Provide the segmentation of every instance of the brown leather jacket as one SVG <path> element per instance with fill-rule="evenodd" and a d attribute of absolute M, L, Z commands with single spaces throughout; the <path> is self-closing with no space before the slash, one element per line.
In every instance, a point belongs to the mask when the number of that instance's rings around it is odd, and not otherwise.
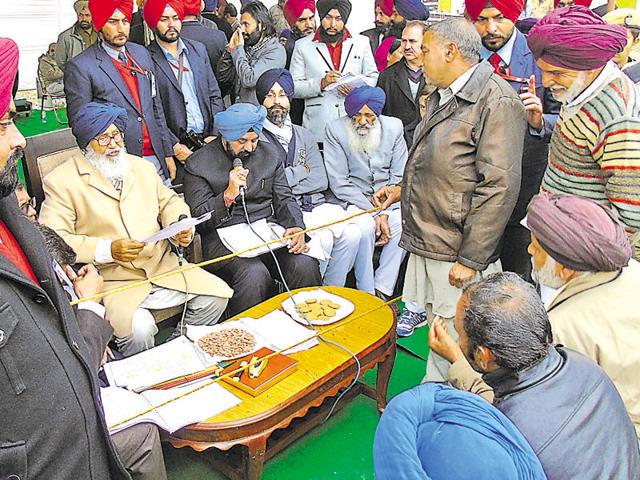
<path fill-rule="evenodd" d="M 416 131 L 414 144 L 410 152 L 402 184 L 402 217 L 403 229 L 400 245 L 409 252 L 436 260 L 461 263 L 480 272 L 498 258 L 499 242 L 519 195 L 523 145 L 527 122 L 523 104 L 510 85 L 493 73 L 493 68 L 484 61 L 477 68 L 461 91 L 442 108 L 438 107 L 440 95 L 436 90 L 428 100 L 426 114 Z"/>

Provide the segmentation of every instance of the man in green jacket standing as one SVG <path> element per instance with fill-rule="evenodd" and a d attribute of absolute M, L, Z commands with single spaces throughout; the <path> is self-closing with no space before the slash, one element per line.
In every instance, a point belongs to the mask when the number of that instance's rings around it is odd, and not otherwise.
<path fill-rule="evenodd" d="M 88 0 L 77 0 L 74 4 L 74 9 L 77 16 L 77 22 L 59 35 L 57 42 L 57 48 L 55 56 L 56 62 L 63 71 L 67 62 L 94 44 L 98 39 L 98 35 L 92 24 L 92 17 L 88 7 Z"/>

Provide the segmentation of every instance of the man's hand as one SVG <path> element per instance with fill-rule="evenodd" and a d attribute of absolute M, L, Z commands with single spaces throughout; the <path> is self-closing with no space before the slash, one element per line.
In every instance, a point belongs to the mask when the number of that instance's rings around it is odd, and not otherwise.
<path fill-rule="evenodd" d="M 169 176 L 169 180 L 171 181 L 175 180 L 177 171 L 176 169 L 176 165 L 173 157 L 166 157 L 165 159 Z"/>
<path fill-rule="evenodd" d="M 122 262 L 130 262 L 135 260 L 146 244 L 127 238 L 112 241 L 111 248 L 111 254 L 114 260 Z"/>
<path fill-rule="evenodd" d="M 381 207 L 382 210 L 386 209 L 395 203 L 400 201 L 401 197 L 401 187 L 398 185 L 392 185 L 388 186 L 384 186 L 374 194 L 373 198 L 373 202 L 376 207 Z"/>
<path fill-rule="evenodd" d="M 345 97 L 353 90 L 353 87 L 350 85 L 342 85 L 337 88 L 337 92 L 338 92 L 340 96 Z"/>
<path fill-rule="evenodd" d="M 177 143 L 173 148 L 174 153 L 176 158 L 183 163 L 194 153 L 188 147 L 183 144 L 179 143 Z"/>
<path fill-rule="evenodd" d="M 89 264 L 82 267 L 77 273 L 68 265 L 64 267 L 64 271 L 73 283 L 73 287 L 76 294 L 80 299 L 91 297 L 102 292 L 104 287 L 104 281 L 93 264 Z"/>
<path fill-rule="evenodd" d="M 527 120 L 529 125 L 536 130 L 539 131 L 544 127 L 543 118 L 543 108 L 541 100 L 536 93 L 535 75 L 531 75 L 528 84 L 528 89 L 526 92 L 520 93 L 520 97 L 525 107 L 527 114 Z"/>
<path fill-rule="evenodd" d="M 388 214 L 382 214 L 374 217 L 376 224 L 376 239 L 375 246 L 382 246 L 387 245 L 391 238 L 391 233 L 390 228 L 388 222 Z"/>
<path fill-rule="evenodd" d="M 289 253 L 297 254 L 301 254 L 309 252 L 309 248 L 306 244 L 304 235 L 300 235 L 288 240 L 287 243 Z M 297 227 L 292 228 L 288 229 L 284 232 L 284 237 L 291 235 L 301 232 L 304 229 Z"/>
<path fill-rule="evenodd" d="M 189 228 L 184 230 L 178 234 L 172 237 L 172 240 L 180 246 L 180 247 L 185 248 L 189 246 L 193 240 L 193 228 Z"/>
<path fill-rule="evenodd" d="M 474 269 L 465 266 L 459 263 L 460 262 L 455 262 L 451 269 L 449 273 L 449 281 L 450 285 L 458 288 L 462 288 L 468 282 L 474 279 L 477 273 Z"/>
<path fill-rule="evenodd" d="M 249 170 L 242 168 L 236 167 L 230 171 L 229 176 L 229 181 L 228 186 L 224 193 L 224 196 L 232 201 L 234 201 L 240 193 L 240 187 L 246 188 L 247 182 L 247 177 L 249 173 Z"/>
<path fill-rule="evenodd" d="M 339 72 L 335 70 L 330 70 L 332 71 L 328 71 L 321 81 L 321 90 L 323 90 L 328 86 L 338 81 L 338 80 L 341 76 L 340 72 Z"/>
<path fill-rule="evenodd" d="M 236 29 L 231 38 L 226 48 L 229 53 L 231 53 L 237 46 L 244 45 L 243 29 L 242 30 L 242 27 Z"/>
<path fill-rule="evenodd" d="M 457 361 L 465 358 L 463 353 L 459 345 L 450 334 L 447 326 L 444 320 L 440 317 L 436 317 L 429 329 L 428 338 L 428 342 L 430 350 L 440 355 L 451 363 L 455 363 Z"/>

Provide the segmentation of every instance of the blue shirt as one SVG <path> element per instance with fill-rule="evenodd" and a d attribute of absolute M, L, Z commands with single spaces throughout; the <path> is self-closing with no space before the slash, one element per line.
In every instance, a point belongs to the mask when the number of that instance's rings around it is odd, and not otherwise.
<path fill-rule="evenodd" d="M 108 55 L 114 59 L 119 61 L 118 57 L 121 52 L 125 54 L 126 56 L 126 50 L 125 46 L 121 47 L 121 49 L 120 50 L 116 50 L 112 48 L 107 44 L 103 41 L 101 45 L 104 49 Z"/>
<path fill-rule="evenodd" d="M 481 57 L 486 60 L 494 53 L 497 53 L 501 58 L 501 65 L 508 67 L 511 61 L 513 50 L 517 35 L 515 27 L 512 35 L 502 48 L 496 52 L 490 51 L 483 46 L 481 48 Z"/>
<path fill-rule="evenodd" d="M 183 62 L 183 72 L 181 89 L 184 97 L 187 119 L 187 131 L 192 131 L 196 133 L 203 133 L 205 126 L 204 118 L 200 108 L 197 95 L 194 75 L 189 63 L 188 56 L 188 49 L 182 40 L 178 38 L 178 57 L 175 56 L 161 45 L 159 44 L 177 79 L 179 74 L 179 58 L 182 54 Z"/>

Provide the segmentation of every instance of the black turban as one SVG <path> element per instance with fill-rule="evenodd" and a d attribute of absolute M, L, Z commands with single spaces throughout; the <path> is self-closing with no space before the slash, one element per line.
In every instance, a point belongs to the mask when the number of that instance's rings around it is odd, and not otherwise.
<path fill-rule="evenodd" d="M 346 23 L 350 15 L 352 8 L 352 3 L 348 0 L 318 0 L 316 5 L 320 20 L 321 20 L 327 15 L 330 10 L 334 9 L 338 10 L 344 22 Z"/>
<path fill-rule="evenodd" d="M 274 85 L 277 83 L 282 87 L 290 99 L 293 97 L 294 91 L 294 84 L 293 79 L 289 71 L 283 68 L 275 68 L 265 71 L 259 78 L 256 84 L 256 96 L 259 103 L 263 104 L 266 96 Z"/>

